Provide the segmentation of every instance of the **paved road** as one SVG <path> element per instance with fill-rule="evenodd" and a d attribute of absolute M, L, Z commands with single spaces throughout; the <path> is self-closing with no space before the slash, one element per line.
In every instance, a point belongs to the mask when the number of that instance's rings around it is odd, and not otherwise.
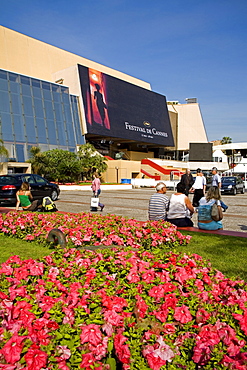
<path fill-rule="evenodd" d="M 103 214 L 114 214 L 143 221 L 147 220 L 147 216 L 148 202 L 155 189 L 145 188 L 140 189 L 120 190 L 104 190 L 99 200 L 106 205 Z M 223 224 L 225 230 L 240 231 L 247 232 L 247 193 L 243 194 L 239 194 L 235 196 L 225 195 L 223 197 L 224 202 L 229 206 L 228 210 L 224 214 Z M 91 191 L 66 191 L 62 190 L 60 195 L 60 199 L 56 203 L 58 209 L 62 211 L 79 213 L 80 212 L 90 212 L 90 205 Z M 193 221 L 196 227 L 196 213 L 193 217 Z M 168 197 L 172 194 L 172 190 L 167 192 Z"/>

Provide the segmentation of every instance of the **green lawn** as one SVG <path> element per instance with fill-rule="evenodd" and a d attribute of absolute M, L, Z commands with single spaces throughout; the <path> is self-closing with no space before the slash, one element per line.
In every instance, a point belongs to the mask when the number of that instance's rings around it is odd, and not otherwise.
<path fill-rule="evenodd" d="M 193 237 L 187 247 L 181 247 L 181 250 L 187 253 L 189 252 L 198 254 L 210 261 L 213 267 L 219 270 L 223 273 L 228 277 L 240 278 L 247 281 L 247 271 L 246 267 L 247 255 L 247 238 L 236 237 L 219 235 L 211 235 L 204 233 L 182 231 L 183 235 L 190 235 Z"/>
<path fill-rule="evenodd" d="M 51 253 L 52 249 L 48 247 L 45 247 L 34 241 L 30 242 L 15 238 L 6 236 L 0 234 L 0 263 L 4 262 L 11 256 L 15 255 L 19 255 L 21 259 L 40 258 Z"/>
<path fill-rule="evenodd" d="M 220 271 L 230 278 L 240 278 L 247 281 L 247 271 L 246 267 L 247 255 L 247 238 L 239 238 L 228 236 L 211 235 L 195 232 L 187 232 L 183 231 L 183 234 L 192 235 L 192 238 L 190 242 L 187 246 L 179 248 L 179 251 L 195 253 L 200 255 L 211 262 L 212 266 Z M 22 259 L 35 258 L 39 258 L 51 253 L 53 249 L 48 247 L 45 247 L 36 242 L 29 242 L 2 235 L 0 235 L 0 263 L 5 262 L 11 255 L 19 255 Z"/>

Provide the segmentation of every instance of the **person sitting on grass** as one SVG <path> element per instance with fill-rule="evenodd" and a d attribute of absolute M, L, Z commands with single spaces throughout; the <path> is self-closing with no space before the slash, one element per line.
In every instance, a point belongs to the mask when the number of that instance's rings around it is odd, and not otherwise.
<path fill-rule="evenodd" d="M 214 203 L 216 203 L 218 208 L 219 216 L 220 220 L 222 220 L 223 216 L 221 204 L 220 200 L 221 198 L 220 192 L 218 187 L 211 186 L 209 189 L 206 196 L 200 199 L 199 203 L 198 214 L 198 228 L 206 230 L 214 230 L 223 229 L 223 226 L 221 221 L 214 221 L 211 216 L 211 210 Z"/>
<path fill-rule="evenodd" d="M 33 200 L 33 198 L 30 189 L 30 187 L 29 183 L 25 182 L 23 182 L 19 190 L 16 194 L 17 201 L 16 206 L 16 211 L 20 210 L 19 209 L 19 206 L 21 206 L 23 210 L 28 211 L 36 211 L 37 209 L 42 207 L 42 201 L 38 200 L 31 201 Z"/>
<path fill-rule="evenodd" d="M 191 203 L 190 199 L 185 195 L 186 190 L 185 185 L 180 182 L 177 185 L 177 192 L 171 195 L 169 208 L 167 216 L 167 221 L 177 226 L 178 227 L 192 227 L 193 223 L 190 217 L 191 217 L 194 212 L 194 208 Z"/>
<path fill-rule="evenodd" d="M 148 212 L 149 216 L 149 220 L 155 221 L 160 220 L 166 220 L 166 216 L 169 204 L 169 200 L 167 196 L 165 195 L 166 193 L 166 185 L 162 182 L 160 182 L 156 184 L 156 193 L 154 193 L 151 197 L 149 201 L 149 207 Z"/>

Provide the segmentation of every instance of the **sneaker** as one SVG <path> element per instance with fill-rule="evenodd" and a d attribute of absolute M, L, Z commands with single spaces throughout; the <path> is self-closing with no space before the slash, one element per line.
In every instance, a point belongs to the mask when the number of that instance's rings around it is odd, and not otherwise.
<path fill-rule="evenodd" d="M 223 213 L 224 211 L 225 213 L 228 208 L 228 206 L 225 206 L 223 209 Z"/>
<path fill-rule="evenodd" d="M 103 205 L 99 208 L 101 208 L 101 212 L 102 212 L 105 206 L 106 205 Z"/>

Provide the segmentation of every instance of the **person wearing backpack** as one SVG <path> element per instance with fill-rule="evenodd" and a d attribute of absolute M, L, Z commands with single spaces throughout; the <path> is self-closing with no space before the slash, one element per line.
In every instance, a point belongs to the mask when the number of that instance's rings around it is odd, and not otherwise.
<path fill-rule="evenodd" d="M 210 230 L 214 230 L 223 229 L 223 225 L 221 221 L 223 217 L 222 209 L 220 200 L 221 198 L 220 192 L 218 187 L 213 187 L 213 186 L 209 188 L 209 189 L 206 196 L 201 198 L 199 202 L 198 215 L 198 227 L 199 229 Z M 212 215 L 212 208 L 215 203 L 216 203 L 218 210 L 219 220 L 217 221 L 213 220 Z"/>

